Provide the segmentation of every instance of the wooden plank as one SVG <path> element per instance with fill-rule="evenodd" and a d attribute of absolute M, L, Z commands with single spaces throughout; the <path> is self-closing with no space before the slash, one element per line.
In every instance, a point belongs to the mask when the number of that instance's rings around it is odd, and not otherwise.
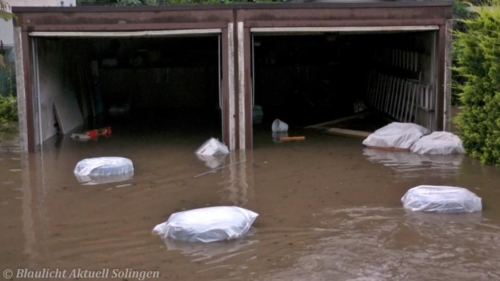
<path fill-rule="evenodd" d="M 301 141 L 305 140 L 305 136 L 296 136 L 294 137 L 280 137 L 279 140 L 282 141 Z"/>
<path fill-rule="evenodd" d="M 373 114 L 375 112 L 369 111 L 365 111 L 367 112 L 362 112 L 357 114 L 342 118 L 326 122 L 308 126 L 304 128 L 321 128 L 327 125 L 337 124 L 338 123 L 350 120 L 360 118 Z"/>
<path fill-rule="evenodd" d="M 79 108 L 78 103 L 75 97 L 71 95 L 62 95 L 57 97 L 54 101 L 54 110 L 56 117 L 58 123 L 61 130 L 62 134 L 66 134 L 75 129 L 79 126 L 83 125 L 83 117 L 81 113 Z"/>
<path fill-rule="evenodd" d="M 345 129 L 335 128 L 331 128 L 327 130 L 326 129 L 326 133 L 337 134 L 350 136 L 361 137 L 365 138 L 369 136 L 372 133 L 370 132 L 361 131 Z"/>

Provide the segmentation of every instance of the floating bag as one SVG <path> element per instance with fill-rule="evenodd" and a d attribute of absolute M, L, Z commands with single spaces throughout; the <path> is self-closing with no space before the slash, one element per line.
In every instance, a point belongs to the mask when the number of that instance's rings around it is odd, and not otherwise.
<path fill-rule="evenodd" d="M 424 154 L 463 154 L 464 151 L 461 139 L 457 136 L 451 133 L 447 132 L 433 132 L 432 134 L 425 136 L 421 138 L 412 145 L 411 150 L 413 153 Z"/>
<path fill-rule="evenodd" d="M 99 157 L 97 158 L 90 158 L 82 160 L 77 164 L 74 170 L 75 176 L 86 176 L 90 175 L 97 176 L 110 176 L 114 175 L 127 174 L 133 172 L 134 170 L 132 161 L 126 158 L 118 157 Z"/>
<path fill-rule="evenodd" d="M 424 135 L 429 133 L 429 130 L 419 125 L 411 123 L 404 123 L 394 122 L 377 130 L 371 134 L 363 141 L 363 145 L 370 147 L 396 148 L 401 149 L 408 149 L 418 140 Z"/>
<path fill-rule="evenodd" d="M 134 169 L 132 161 L 126 158 L 118 157 L 100 157 L 96 158 L 90 158 L 82 160 L 77 164 L 74 170 L 74 174 L 79 182 L 92 185 L 106 183 L 123 181 L 132 178 L 134 174 Z"/>
<path fill-rule="evenodd" d="M 163 238 L 171 238 L 177 240 L 189 242 L 200 242 L 207 243 L 240 238 L 247 233 L 256 218 L 259 214 L 239 207 L 229 206 L 220 206 L 218 207 L 210 207 L 178 212 L 171 215 L 167 222 L 159 224 L 153 229 L 153 233 L 157 234 Z"/>
<path fill-rule="evenodd" d="M 481 198 L 472 192 L 464 188 L 447 186 L 438 186 L 422 185 L 410 189 L 401 199 L 405 208 L 414 211 L 448 213 L 470 213 L 480 211 L 482 210 Z"/>

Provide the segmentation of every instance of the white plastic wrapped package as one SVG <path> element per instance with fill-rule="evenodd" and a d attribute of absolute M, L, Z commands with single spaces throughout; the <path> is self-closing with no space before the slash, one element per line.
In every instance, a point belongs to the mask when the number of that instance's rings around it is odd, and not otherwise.
<path fill-rule="evenodd" d="M 422 185 L 410 189 L 401 199 L 405 209 L 415 211 L 445 213 L 470 213 L 480 211 L 482 210 L 481 198 L 472 192 L 464 188 L 448 186 L 438 186 Z"/>
<path fill-rule="evenodd" d="M 451 133 L 447 132 L 433 132 L 431 135 L 424 136 L 414 143 L 410 149 L 413 153 L 424 154 L 463 154 L 464 151 L 461 139 L 457 136 Z"/>
<path fill-rule="evenodd" d="M 153 233 L 157 234 L 164 239 L 169 238 L 182 241 L 191 242 L 200 242 L 207 243 L 219 241 L 236 239 L 241 237 L 247 233 L 258 215 L 257 213 L 238 207 L 232 206 L 219 206 L 217 207 L 210 207 L 178 212 L 171 215 L 167 222 L 159 224 L 153 229 Z"/>
<path fill-rule="evenodd" d="M 119 182 L 126 181 L 132 178 L 134 174 L 134 172 L 133 171 L 128 173 L 115 175 L 104 176 L 94 175 L 80 176 L 76 176 L 77 180 L 84 185 L 95 185 L 102 184 Z"/>
<path fill-rule="evenodd" d="M 74 174 L 78 177 L 91 176 L 112 176 L 124 174 L 128 174 L 133 173 L 134 169 L 132 161 L 126 158 L 118 157 L 100 157 L 96 158 L 90 158 L 82 160 L 77 164 L 74 170 Z"/>
<path fill-rule="evenodd" d="M 221 155 L 230 153 L 228 148 L 225 144 L 214 138 L 211 138 L 208 140 L 201 146 L 196 150 L 195 154 L 202 155 L 212 156 L 213 155 Z"/>
<path fill-rule="evenodd" d="M 408 149 L 419 139 L 424 135 L 429 133 L 429 130 L 419 125 L 411 123 L 404 123 L 394 122 L 377 130 L 371 134 L 363 141 L 363 145 L 370 147 L 382 147 L 393 148 Z"/>

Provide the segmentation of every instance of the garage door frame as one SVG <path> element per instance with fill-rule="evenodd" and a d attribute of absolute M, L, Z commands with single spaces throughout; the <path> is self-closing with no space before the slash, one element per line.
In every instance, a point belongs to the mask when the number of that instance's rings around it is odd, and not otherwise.
<path fill-rule="evenodd" d="M 386 25 L 372 26 L 368 25 L 350 26 L 338 26 L 334 24 L 327 26 L 306 26 L 311 22 L 295 22 L 291 23 L 275 22 L 266 27 L 259 23 L 257 26 L 246 26 L 238 30 L 238 38 L 245 38 L 246 45 L 241 44 L 249 49 L 244 54 L 245 59 L 240 68 L 240 72 L 245 70 L 245 64 L 250 65 L 250 72 L 245 74 L 251 77 L 240 78 L 239 83 L 243 84 L 247 83 L 249 86 L 239 85 L 243 89 L 247 88 L 249 92 L 244 94 L 251 97 L 247 101 L 246 106 L 241 106 L 241 102 L 245 100 L 241 97 L 242 93 L 239 93 L 240 106 L 239 109 L 241 118 L 246 115 L 246 122 L 245 126 L 240 123 L 240 146 L 245 147 L 252 147 L 253 139 L 253 127 L 251 121 L 251 117 L 244 113 L 251 113 L 253 108 L 255 96 L 254 87 L 254 74 L 253 49 L 255 48 L 253 44 L 253 36 L 302 35 L 321 34 L 326 32 L 347 33 L 360 33 L 364 34 L 386 32 L 402 32 L 433 31 L 437 33 L 439 37 L 442 37 L 441 33 L 443 29 L 443 21 L 421 21 L 422 25 Z M 440 59 L 442 55 L 437 53 L 444 43 L 437 40 L 437 46 L 432 46 L 433 50 L 431 71 L 436 87 L 435 91 L 437 91 L 435 127 L 438 130 L 443 130 L 446 125 L 443 117 L 445 100 L 444 89 L 440 91 L 441 87 L 437 87 L 440 83 L 444 83 L 445 77 L 444 68 L 440 68 Z M 241 21 L 241 25 L 247 24 Z M 246 140 L 241 141 L 242 137 Z"/>
<path fill-rule="evenodd" d="M 32 84 L 32 68 L 33 64 L 29 32 L 132 32 L 137 31 L 211 29 L 218 28 L 222 29 L 223 88 L 223 139 L 231 149 L 251 149 L 253 145 L 251 95 L 251 28 L 262 28 L 336 28 L 383 27 L 413 27 L 434 25 L 438 27 L 436 70 L 438 96 L 437 129 L 443 129 L 446 121 L 444 117 L 449 97 L 449 68 L 444 66 L 449 64 L 449 22 L 452 18 L 452 2 L 391 2 L 353 3 L 328 3 L 230 4 L 141 7 L 84 7 L 54 8 L 31 7 L 13 8 L 19 19 L 15 31 L 15 43 L 19 50 L 16 54 L 16 60 L 23 63 L 17 63 L 18 95 L 21 147 L 23 151 L 35 152 L 36 148 L 33 134 L 34 130 Z"/>
<path fill-rule="evenodd" d="M 253 148 L 252 104 L 253 96 L 252 76 L 250 67 L 245 66 L 252 66 L 251 51 L 252 33 L 286 32 L 292 32 L 347 31 L 377 29 L 393 30 L 395 31 L 403 29 L 407 31 L 427 29 L 436 31 L 437 35 L 434 65 L 434 74 L 436 83 L 437 107 L 435 126 L 436 130 L 442 130 L 446 128 L 445 109 L 448 103 L 447 98 L 451 94 L 446 84 L 450 70 L 445 68 L 445 56 L 449 56 L 449 44 L 445 41 L 451 31 L 446 27 L 452 15 L 452 10 L 449 3 L 444 2 L 438 3 L 399 3 L 384 3 L 380 5 L 374 3 L 364 4 L 350 4 L 338 5 L 336 9 L 321 9 L 315 6 L 310 6 L 302 12 L 291 12 L 285 9 L 280 10 L 266 9 L 252 9 L 240 10 L 237 15 L 238 27 L 238 40 L 240 48 L 244 47 L 246 52 L 238 54 L 242 63 L 239 67 L 239 88 L 244 90 L 245 94 L 240 91 L 238 101 L 243 101 L 245 105 L 238 104 L 239 115 L 242 120 L 238 128 L 240 138 L 245 135 L 245 140 L 240 142 L 240 147 Z"/>
<path fill-rule="evenodd" d="M 29 33 L 31 44 L 33 66 L 32 70 L 33 74 L 33 87 L 32 91 L 33 101 L 33 117 L 35 125 L 33 129 L 35 146 L 40 146 L 49 136 L 43 136 L 41 107 L 42 99 L 40 96 L 40 89 L 38 61 L 37 39 L 42 38 L 123 38 L 145 38 L 174 37 L 187 36 L 189 37 L 205 35 L 217 35 L 219 39 L 218 47 L 219 61 L 220 62 L 222 53 L 220 44 L 222 29 L 201 29 L 179 30 L 164 30 L 142 31 L 119 31 L 115 32 L 73 31 L 37 31 Z M 222 101 L 222 84 L 219 79 L 219 102 L 221 109 L 224 108 Z M 219 63 L 219 76 L 221 73 Z M 221 119 L 224 120 L 224 115 Z"/>

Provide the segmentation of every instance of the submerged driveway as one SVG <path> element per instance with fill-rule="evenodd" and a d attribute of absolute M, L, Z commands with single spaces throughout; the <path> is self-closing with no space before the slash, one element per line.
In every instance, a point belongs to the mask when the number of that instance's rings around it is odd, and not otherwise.
<path fill-rule="evenodd" d="M 105 268 L 122 270 L 159 271 L 161 280 L 447 280 L 491 280 L 500 278 L 500 215 L 498 182 L 500 178 L 498 169 L 483 166 L 468 157 L 424 157 L 403 153 L 379 153 L 362 149 L 359 139 L 312 134 L 303 142 L 274 144 L 268 133 L 255 135 L 257 145 L 253 151 L 233 152 L 224 159 L 224 165 L 242 161 L 238 164 L 200 177 L 193 177 L 211 170 L 194 155 L 194 151 L 206 138 L 202 135 L 181 136 L 166 138 L 160 134 L 134 138 L 122 137 L 118 133 L 110 139 L 81 143 L 65 138 L 47 142 L 42 153 L 26 156 L 15 153 L 0 153 L 0 220 L 5 229 L 0 234 L 3 242 L 0 257 L 1 269 L 75 269 L 101 270 Z M 167 219 L 172 212 L 214 205 L 237 205 L 260 213 L 249 236 L 239 240 L 205 245 L 167 242 L 151 234 L 151 228 Z M 421 184 L 453 185 L 466 187 L 483 198 L 483 212 L 475 215 L 451 216 L 414 214 L 403 211 L 400 199 L 408 189 Z M 100 156 L 123 156 L 134 161 L 135 175 L 130 181 L 97 185 L 80 185 L 73 174 L 73 168 L 80 159 Z"/>

